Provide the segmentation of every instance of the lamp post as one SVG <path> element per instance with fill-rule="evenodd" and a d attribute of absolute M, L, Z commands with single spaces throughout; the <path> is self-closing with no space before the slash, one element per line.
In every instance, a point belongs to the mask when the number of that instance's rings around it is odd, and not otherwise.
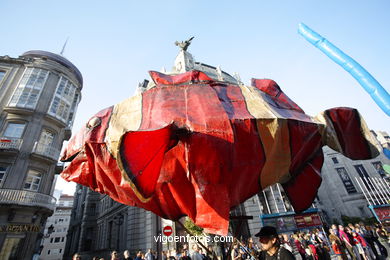
<path fill-rule="evenodd" d="M 119 246 L 120 240 L 119 242 L 120 236 L 120 229 L 119 227 L 123 224 L 124 220 L 124 217 L 122 213 L 119 214 L 114 217 L 113 223 L 117 226 L 117 237 L 116 250 L 120 250 L 119 247 Z"/>

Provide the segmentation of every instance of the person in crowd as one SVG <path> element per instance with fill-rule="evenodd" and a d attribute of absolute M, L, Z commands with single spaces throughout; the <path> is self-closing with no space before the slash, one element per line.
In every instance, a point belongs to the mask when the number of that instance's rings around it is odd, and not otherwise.
<path fill-rule="evenodd" d="M 155 257 L 154 256 L 151 248 L 150 247 L 145 255 L 145 260 L 155 260 Z"/>
<path fill-rule="evenodd" d="M 163 250 L 161 252 L 161 259 L 163 260 L 167 260 L 168 259 L 167 254 L 167 252 Z"/>
<path fill-rule="evenodd" d="M 240 260 L 242 259 L 242 255 L 240 251 L 240 249 L 238 243 L 235 243 L 234 242 L 233 247 L 231 251 L 231 260 Z"/>
<path fill-rule="evenodd" d="M 247 246 L 247 250 L 249 257 L 249 258 L 253 260 L 258 258 L 258 253 L 259 249 L 257 245 L 254 242 L 252 237 L 250 237 L 249 239 L 248 237 Z"/>
<path fill-rule="evenodd" d="M 378 242 L 382 245 L 381 251 L 384 256 L 388 257 L 390 253 L 389 238 L 387 231 L 380 225 L 378 223 L 375 230 L 378 238 Z"/>
<path fill-rule="evenodd" d="M 191 256 L 191 259 L 194 260 L 203 260 L 202 256 L 199 252 L 199 248 L 197 244 L 194 244 L 192 248 L 193 252 Z"/>
<path fill-rule="evenodd" d="M 374 244 L 373 235 L 373 233 L 371 229 L 368 225 L 361 224 L 360 227 L 360 232 L 357 232 L 361 235 L 368 245 L 368 249 L 370 253 L 371 258 L 375 259 L 379 258 L 379 255 Z"/>
<path fill-rule="evenodd" d="M 312 243 L 311 242 L 308 244 L 308 248 L 310 252 L 311 260 L 319 260 L 319 254 L 318 254 L 316 246 Z"/>
<path fill-rule="evenodd" d="M 112 251 L 111 256 L 111 260 L 119 260 L 118 253 L 117 251 Z"/>
<path fill-rule="evenodd" d="M 338 260 L 345 260 L 348 258 L 343 258 L 343 254 L 340 246 L 337 242 L 337 240 L 331 240 L 332 249 L 335 254 L 336 255 Z"/>
<path fill-rule="evenodd" d="M 365 242 L 361 236 L 355 231 L 353 233 L 352 231 L 353 241 L 355 253 L 358 257 L 358 254 L 362 259 L 367 260 L 367 256 L 364 250 L 365 244 Z"/>
<path fill-rule="evenodd" d="M 260 254 L 259 260 L 264 260 L 288 260 L 295 259 L 294 255 L 289 251 L 283 247 L 280 246 L 280 243 L 279 238 L 277 232 L 275 228 L 271 226 L 265 226 L 261 228 L 261 230 L 254 236 L 258 237 L 263 251 Z"/>
<path fill-rule="evenodd" d="M 143 252 L 142 251 L 138 251 L 134 260 L 143 260 L 144 259 L 143 256 Z"/>
<path fill-rule="evenodd" d="M 350 226 L 345 227 L 344 230 L 345 232 L 349 238 L 350 243 L 351 241 L 352 248 L 354 255 L 355 256 L 357 260 L 362 260 L 362 258 L 359 252 L 359 248 L 357 244 L 355 242 L 353 234 L 355 232 L 354 229 L 352 233 L 352 231 L 349 227 Z"/>
<path fill-rule="evenodd" d="M 75 253 L 72 258 L 72 260 L 81 260 L 81 257 L 79 253 Z"/>
<path fill-rule="evenodd" d="M 331 227 L 331 228 L 334 232 L 334 234 L 338 237 L 339 237 L 339 233 L 338 228 L 336 224 L 332 224 Z"/>
<path fill-rule="evenodd" d="M 191 260 L 191 258 L 188 254 L 188 250 L 185 250 L 183 247 L 181 254 L 181 255 L 179 259 L 180 260 Z"/>
<path fill-rule="evenodd" d="M 124 260 L 133 260 L 130 255 L 130 254 L 129 250 L 125 250 L 123 253 L 124 257 Z"/>
<path fill-rule="evenodd" d="M 340 254 L 338 256 L 342 257 L 337 259 L 347 260 L 348 258 L 345 252 L 346 250 L 346 249 L 343 244 L 339 237 L 336 234 L 336 230 L 332 227 L 334 226 L 333 224 L 331 229 L 329 229 L 329 240 L 331 244 L 333 251 L 336 250 L 333 248 L 337 248 Z M 337 245 L 334 245 L 335 244 Z"/>
<path fill-rule="evenodd" d="M 355 260 L 357 259 L 353 250 L 353 246 L 352 239 L 349 234 L 346 233 L 344 227 L 345 226 L 339 225 L 339 233 L 340 239 L 345 247 L 348 253 L 353 260 Z"/>
<path fill-rule="evenodd" d="M 366 230 L 364 226 L 365 225 L 361 225 L 357 224 L 355 226 L 355 230 L 354 230 L 358 235 L 362 241 L 361 243 L 367 259 L 376 259 L 377 257 L 374 253 L 369 243 L 368 244 L 366 237 L 368 237 L 363 235 L 366 234 Z"/>
<path fill-rule="evenodd" d="M 208 245 L 207 249 L 209 250 L 206 252 L 206 258 L 207 260 L 211 260 L 214 259 L 214 255 L 215 255 L 214 249 L 212 245 Z"/>
<path fill-rule="evenodd" d="M 287 234 L 283 233 L 285 234 L 282 234 L 281 238 L 280 242 L 281 240 L 281 246 L 282 246 L 291 252 L 293 252 L 293 248 L 291 244 L 290 245 L 290 240 Z"/>
<path fill-rule="evenodd" d="M 172 250 L 167 250 L 167 259 L 170 260 L 176 260 L 176 252 Z"/>
<path fill-rule="evenodd" d="M 203 260 L 207 260 L 207 256 L 203 249 L 201 248 L 199 248 L 198 251 L 201 256 Z"/>
<path fill-rule="evenodd" d="M 299 241 L 299 237 L 298 234 L 295 234 L 291 237 L 293 237 L 293 240 L 296 248 L 302 259 L 302 260 L 306 260 L 305 250 L 300 240 Z"/>

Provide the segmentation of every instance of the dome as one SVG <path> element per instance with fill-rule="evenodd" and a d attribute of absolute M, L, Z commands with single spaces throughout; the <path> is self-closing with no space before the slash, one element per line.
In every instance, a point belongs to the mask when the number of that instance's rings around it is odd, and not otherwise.
<path fill-rule="evenodd" d="M 64 66 L 72 71 L 75 75 L 81 86 L 82 88 L 83 80 L 82 75 L 81 73 L 76 66 L 63 56 L 53 53 L 45 51 L 37 50 L 32 50 L 24 53 L 20 56 L 31 57 L 46 58 L 54 61 Z"/>

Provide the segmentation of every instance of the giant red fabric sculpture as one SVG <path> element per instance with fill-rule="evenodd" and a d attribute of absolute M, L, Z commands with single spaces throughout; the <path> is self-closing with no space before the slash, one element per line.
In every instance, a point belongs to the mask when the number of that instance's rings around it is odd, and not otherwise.
<path fill-rule="evenodd" d="M 71 139 L 61 159 L 71 162 L 61 175 L 64 179 L 85 185 L 98 192 L 107 194 L 113 199 L 121 203 L 146 209 L 164 218 L 175 220 L 186 215 L 207 232 L 223 235 L 227 234 L 230 210 L 266 187 L 280 182 L 295 210 L 302 211 L 310 206 L 321 183 L 320 173 L 323 162 L 322 146 L 327 145 L 352 159 L 368 159 L 378 155 L 368 128 L 356 110 L 349 108 L 335 108 L 327 110 L 315 118 L 306 115 L 303 110 L 286 96 L 273 80 L 252 80 L 252 87 L 215 80 L 200 71 L 193 70 L 182 74 L 168 75 L 150 71 L 155 86 L 114 106 L 104 109 L 91 118 L 78 134 Z"/>

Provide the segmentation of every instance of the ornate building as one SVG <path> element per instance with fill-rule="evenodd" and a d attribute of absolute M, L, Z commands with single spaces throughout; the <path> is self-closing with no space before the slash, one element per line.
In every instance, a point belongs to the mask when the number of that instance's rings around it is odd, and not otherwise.
<path fill-rule="evenodd" d="M 52 195 L 54 188 L 53 182 L 55 174 L 60 172 L 62 167 L 57 164 L 62 143 L 71 136 L 71 129 L 78 104 L 81 98 L 82 76 L 79 70 L 70 62 L 62 56 L 44 51 L 29 51 L 17 58 L 6 56 L 0 56 L 0 206 L 0 259 L 31 259 L 32 255 L 39 251 L 40 241 L 46 220 L 54 211 L 56 200 Z"/>
<path fill-rule="evenodd" d="M 108 196 L 94 192 L 88 188 L 81 185 L 77 185 L 69 230 L 67 236 L 67 241 L 65 250 L 64 259 L 71 259 L 71 256 L 77 252 L 86 258 L 96 256 L 108 258 L 111 251 L 116 250 L 120 251 L 129 250 L 134 254 L 138 250 L 144 250 L 151 248 L 158 250 L 157 246 L 152 237 L 162 231 L 160 227 L 161 220 L 154 214 L 143 209 L 124 205 L 116 202 Z"/>

